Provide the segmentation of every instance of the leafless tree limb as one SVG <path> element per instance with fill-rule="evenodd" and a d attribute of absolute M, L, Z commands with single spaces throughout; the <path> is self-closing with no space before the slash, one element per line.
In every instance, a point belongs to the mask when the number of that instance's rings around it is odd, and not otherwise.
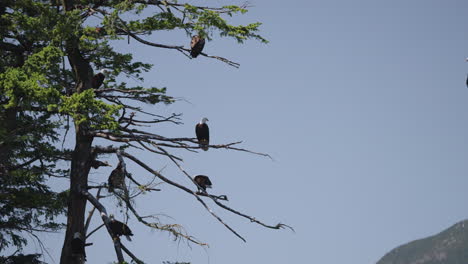
<path fill-rule="evenodd" d="M 105 225 L 104 223 L 100 225 L 86 235 L 86 238 L 88 238 L 94 233 L 104 226 Z"/>
<path fill-rule="evenodd" d="M 156 176 L 163 181 L 188 193 L 193 195 L 203 206 L 207 211 L 221 223 L 229 230 L 238 237 L 245 242 L 247 241 L 232 228 L 223 221 L 220 217 L 215 214 L 199 196 L 191 190 L 186 187 L 172 181 L 168 179 L 158 172 L 152 169 L 143 162 L 138 159 L 132 155 L 128 153 L 122 151 L 121 154 L 126 157 L 133 161 L 143 168 L 151 173 Z"/>
<path fill-rule="evenodd" d="M 93 207 L 90 211 L 87 218 L 84 229 L 84 234 L 86 234 L 88 229 L 91 222 L 92 217 L 96 209 L 96 207 Z M 96 196 L 98 201 L 100 198 L 100 194 L 103 187 L 101 186 L 99 186 Z"/>
<path fill-rule="evenodd" d="M 134 262 L 136 262 L 138 264 L 144 264 L 144 262 L 139 259 L 128 249 L 122 244 L 121 243 L 122 250 L 126 252 L 126 254 L 132 258 Z"/>
<path fill-rule="evenodd" d="M 254 222 L 267 228 L 276 229 L 287 227 L 293 230 L 292 228 L 284 224 L 278 223 L 276 226 L 268 225 L 252 217 L 235 210 L 223 204 L 217 200 L 215 195 L 215 197 L 207 195 L 216 203 L 216 204 L 222 208 L 231 212 L 238 215 L 248 219 L 252 222 Z M 196 184 L 193 180 L 192 178 L 175 159 L 171 159 L 174 164 L 190 179 Z M 160 147 L 161 151 L 166 152 L 166 151 Z"/>
<path fill-rule="evenodd" d="M 107 229 L 110 236 L 114 243 L 114 247 L 116 252 L 117 258 L 119 263 L 122 263 L 124 260 L 122 253 L 120 239 L 116 238 L 114 238 L 114 236 L 110 227 L 110 221 L 105 208 L 99 201 L 86 190 L 81 190 L 81 194 L 86 197 L 89 202 L 94 205 L 95 208 L 101 213 L 101 217 Z"/>

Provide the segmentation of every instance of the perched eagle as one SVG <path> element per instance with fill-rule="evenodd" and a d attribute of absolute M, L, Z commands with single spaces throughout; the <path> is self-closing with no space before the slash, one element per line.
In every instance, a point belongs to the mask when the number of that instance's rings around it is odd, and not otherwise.
<path fill-rule="evenodd" d="M 196 58 L 202 51 L 204 47 L 205 43 L 205 39 L 199 36 L 200 35 L 196 35 L 192 37 L 190 45 L 191 46 L 191 50 L 190 53 L 193 58 Z"/>
<path fill-rule="evenodd" d="M 94 89 L 98 89 L 102 84 L 104 80 L 107 76 L 108 75 L 108 71 L 104 69 L 103 68 L 100 72 L 93 76 L 93 77 L 91 81 L 91 87 Z"/>
<path fill-rule="evenodd" d="M 110 217 L 110 228 L 112 232 L 115 236 L 119 237 L 123 235 L 127 238 L 128 241 L 132 241 L 130 237 L 131 236 L 133 236 L 133 234 L 129 227 L 125 224 L 119 221 L 115 220 L 113 215 L 112 214 L 108 217 Z"/>
<path fill-rule="evenodd" d="M 194 181 L 198 184 L 198 188 L 200 191 L 200 189 L 206 192 L 207 187 L 208 188 L 212 188 L 212 184 L 210 180 L 207 176 L 203 175 L 198 175 L 194 177 Z"/>
<path fill-rule="evenodd" d="M 467 77 L 466 84 L 468 88 L 468 75 Z"/>
<path fill-rule="evenodd" d="M 125 190 L 125 172 L 122 166 L 121 162 L 119 162 L 117 166 L 111 173 L 108 179 L 108 191 L 110 192 L 114 192 L 114 189 L 117 188 Z"/>
<path fill-rule="evenodd" d="M 206 122 L 209 121 L 206 117 L 203 117 L 199 123 L 197 123 L 195 130 L 199 145 L 202 149 L 206 151 L 208 150 L 209 140 L 209 128 Z"/>
<path fill-rule="evenodd" d="M 81 233 L 77 232 L 75 232 L 71 244 L 72 256 L 76 258 L 83 258 L 85 261 L 86 259 L 85 246 L 85 242 Z"/>

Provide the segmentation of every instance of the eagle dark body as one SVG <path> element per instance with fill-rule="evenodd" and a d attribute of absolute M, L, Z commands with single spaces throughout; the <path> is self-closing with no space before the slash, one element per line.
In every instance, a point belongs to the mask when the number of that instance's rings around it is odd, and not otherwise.
<path fill-rule="evenodd" d="M 131 241 L 130 235 L 131 236 L 133 236 L 133 234 L 131 230 L 127 225 L 122 222 L 118 221 L 114 219 L 111 219 L 110 222 L 110 228 L 112 231 L 114 235 L 119 237 L 123 235 L 124 236 L 130 241 Z"/>
<path fill-rule="evenodd" d="M 98 89 L 102 84 L 105 78 L 105 75 L 101 72 L 95 75 L 94 75 L 91 81 L 91 87 L 94 89 Z"/>
<path fill-rule="evenodd" d="M 85 261 L 86 259 L 85 246 L 85 242 L 82 238 L 81 234 L 79 233 L 75 233 L 74 237 L 71 242 L 71 243 L 72 256 L 79 258 L 82 256 Z"/>
<path fill-rule="evenodd" d="M 204 191 L 206 191 L 207 188 L 211 188 L 212 186 L 212 184 L 210 180 L 207 176 L 203 175 L 198 175 L 194 177 L 194 181 L 198 184 L 199 190 L 200 188 Z"/>
<path fill-rule="evenodd" d="M 202 51 L 204 47 L 205 43 L 205 39 L 197 35 L 196 35 L 192 37 L 191 42 L 191 49 L 190 53 L 193 58 L 196 58 Z"/>
<path fill-rule="evenodd" d="M 198 123 L 196 126 L 195 130 L 198 142 L 199 142 L 199 146 L 204 150 L 208 150 L 209 140 L 209 128 L 207 124 L 205 123 Z"/>
<path fill-rule="evenodd" d="M 109 192 L 113 192 L 115 188 L 124 189 L 125 185 L 125 173 L 123 168 L 120 162 L 119 162 L 118 166 L 112 171 L 108 179 L 108 190 Z"/>

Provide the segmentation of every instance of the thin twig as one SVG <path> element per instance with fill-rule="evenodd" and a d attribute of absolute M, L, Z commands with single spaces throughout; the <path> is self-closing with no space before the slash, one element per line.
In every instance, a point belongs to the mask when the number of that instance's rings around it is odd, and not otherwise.
<path fill-rule="evenodd" d="M 227 224 L 209 208 L 205 202 L 195 193 L 186 187 L 178 184 L 168 179 L 161 174 L 155 171 L 148 166 L 143 162 L 138 159 L 132 155 L 128 153 L 122 151 L 121 154 L 126 157 L 130 159 L 139 165 L 146 170 L 153 174 L 159 178 L 163 181 L 184 191 L 188 193 L 193 195 L 203 206 L 207 211 L 221 223 L 229 230 L 243 241 L 246 242 L 246 240 L 232 228 Z"/>
<path fill-rule="evenodd" d="M 104 226 L 105 224 L 104 223 L 100 225 L 88 234 L 87 233 L 86 238 L 90 237 L 90 236 Z"/>
<path fill-rule="evenodd" d="M 101 217 L 107 229 L 110 236 L 113 241 L 118 261 L 120 263 L 124 262 L 124 259 L 122 253 L 120 239 L 114 239 L 114 235 L 110 227 L 110 221 L 105 208 L 99 201 L 86 190 L 81 190 L 81 194 L 86 197 L 89 202 L 94 205 L 101 214 Z"/>
<path fill-rule="evenodd" d="M 88 229 L 93 215 L 95 210 L 96 210 L 96 207 L 93 207 L 90 211 L 88 215 L 84 229 L 84 233 L 86 234 Z M 100 194 L 103 187 L 101 186 L 99 186 L 96 196 L 98 201 L 100 198 Z"/>

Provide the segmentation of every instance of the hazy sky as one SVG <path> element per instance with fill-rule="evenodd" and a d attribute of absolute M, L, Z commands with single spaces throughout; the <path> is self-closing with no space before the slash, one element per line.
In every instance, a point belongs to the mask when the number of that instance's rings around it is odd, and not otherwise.
<path fill-rule="evenodd" d="M 238 70 L 215 60 L 202 57 L 190 60 L 175 51 L 161 50 L 123 41 L 119 45 L 119 49 L 136 53 L 134 58 L 155 64 L 154 70 L 147 76 L 146 86 L 168 87 L 168 94 L 185 99 L 170 106 L 151 106 L 157 114 L 183 113 L 184 125 L 155 127 L 153 131 L 168 136 L 194 136 L 194 126 L 203 116 L 209 119 L 212 143 L 217 144 L 244 140 L 242 147 L 271 154 L 275 161 L 245 153 L 212 149 L 198 154 L 176 152 L 185 158 L 184 167 L 190 174 L 207 174 L 212 180 L 214 194 L 226 194 L 230 198 L 229 205 L 270 224 L 281 222 L 293 226 L 296 232 L 269 230 L 220 209 L 207 200 L 214 210 L 248 240 L 245 244 L 222 226 L 191 196 L 164 184 L 160 186 L 164 191 L 143 196 L 135 205 L 145 214 L 158 213 L 164 223 L 181 223 L 190 234 L 210 245 L 208 249 L 172 241 L 167 233 L 150 230 L 130 219 L 134 235 L 133 242 L 122 241 L 147 264 L 171 261 L 218 264 L 257 263 L 282 264 L 286 263 L 353 264 L 374 263 L 387 252 L 400 244 L 434 234 L 468 217 L 468 191 L 468 90 L 465 83 L 468 66 L 464 60 L 468 55 L 468 2 L 452 0 L 437 1 L 427 0 L 360 0 L 280 1 L 252 0 L 253 9 L 244 16 L 234 19 L 236 23 L 263 21 L 262 33 L 271 43 L 265 44 L 250 41 L 238 46 L 234 40 L 216 40 L 206 43 L 205 50 L 208 54 L 224 56 L 242 64 Z M 87 241 L 95 244 L 87 249 L 89 263 L 108 263 L 116 259 L 112 244 L 106 230 L 100 230 Z M 157 169 L 163 169 L 163 174 L 176 181 L 191 186 L 187 179 L 165 158 L 147 153 L 134 153 Z M 149 38 L 159 43 L 188 45 L 190 40 L 182 33 L 156 33 Z M 41 236 L 58 264 L 63 234 Z M 129 161 L 128 168 L 139 180 L 150 175 Z M 105 182 L 110 171 L 101 170 L 92 174 L 93 182 Z M 115 206 L 115 200 L 109 199 L 107 209 L 119 219 L 123 215 Z M 222 1 L 203 1 L 204 4 L 226 4 Z M 94 218 L 92 229 L 101 223 L 100 218 Z"/>

